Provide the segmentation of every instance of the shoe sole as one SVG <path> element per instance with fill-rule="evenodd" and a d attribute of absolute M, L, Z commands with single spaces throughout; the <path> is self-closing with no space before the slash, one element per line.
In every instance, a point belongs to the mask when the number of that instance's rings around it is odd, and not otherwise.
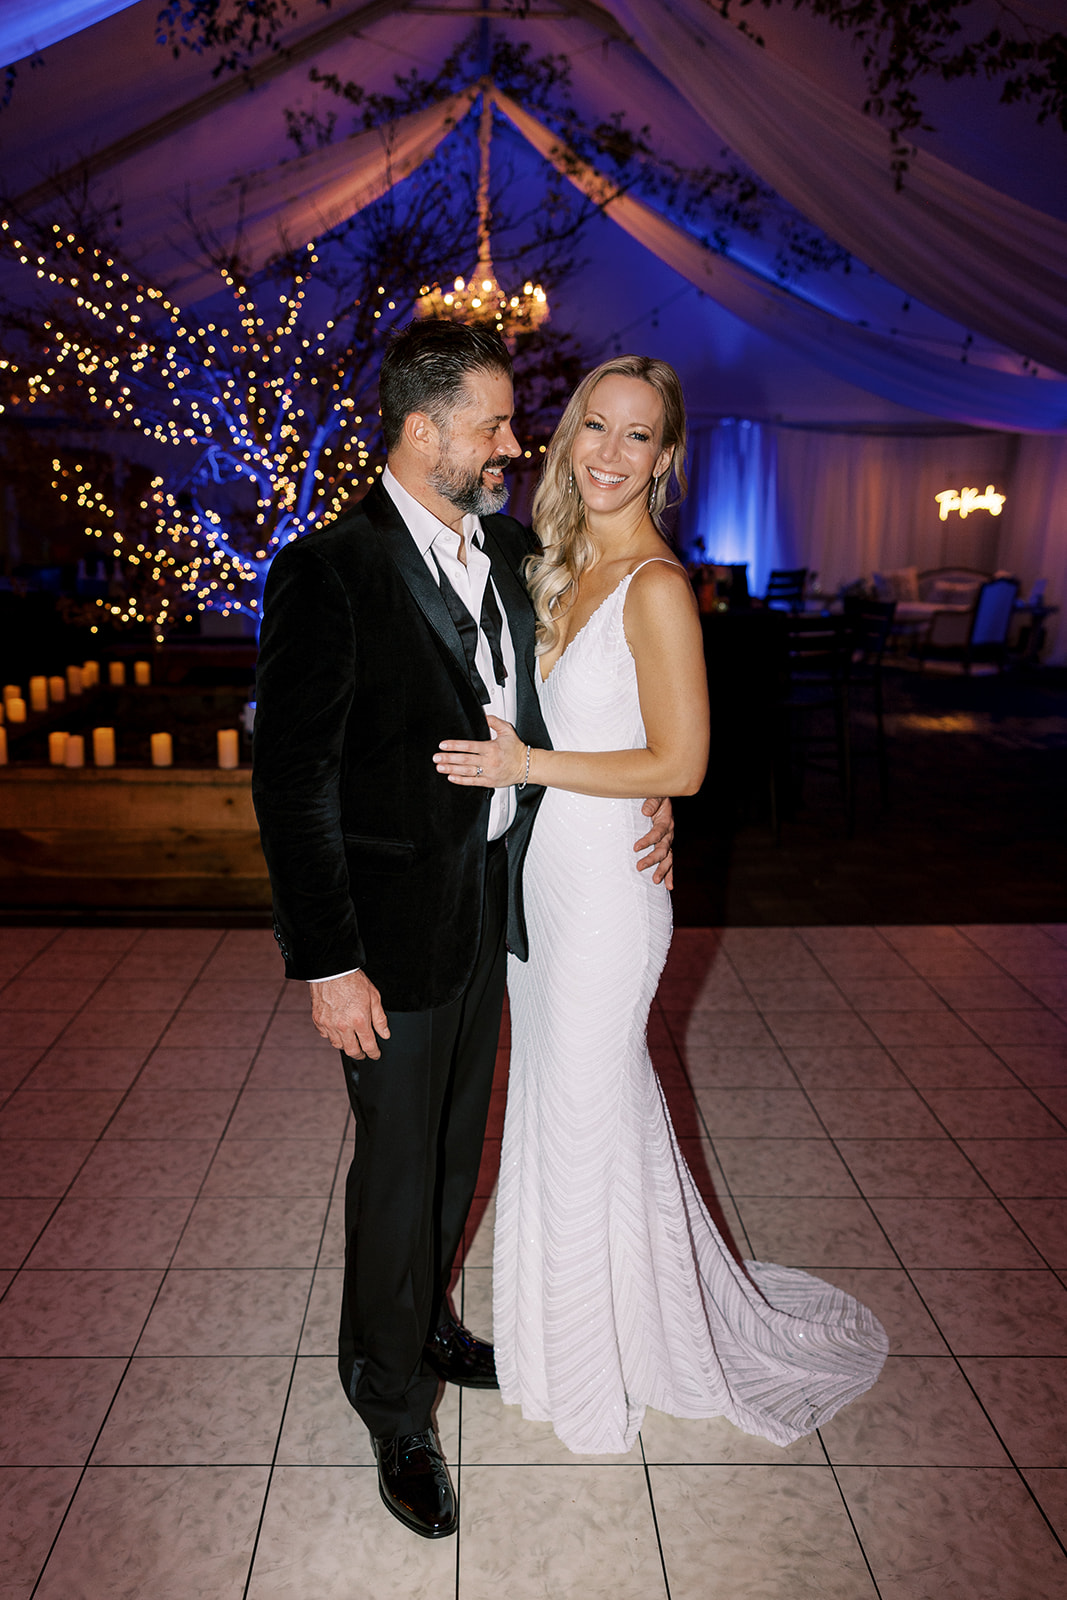
<path fill-rule="evenodd" d="M 447 1537 L 456 1533 L 458 1529 L 458 1513 L 450 1524 L 435 1531 L 405 1516 L 389 1498 L 379 1476 L 379 1494 L 385 1508 L 407 1529 L 420 1536 L 431 1540 Z"/>

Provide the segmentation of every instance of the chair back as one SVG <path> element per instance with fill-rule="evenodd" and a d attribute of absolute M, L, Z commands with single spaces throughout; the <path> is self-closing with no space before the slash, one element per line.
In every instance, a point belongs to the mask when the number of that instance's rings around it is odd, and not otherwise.
<path fill-rule="evenodd" d="M 851 634 L 853 658 L 857 664 L 871 665 L 881 661 L 894 621 L 897 602 L 873 600 L 861 595 L 846 595 L 844 599 L 844 616 Z"/>
<path fill-rule="evenodd" d="M 852 647 L 851 633 L 843 617 L 823 615 L 790 615 L 783 623 L 785 658 L 789 678 L 794 683 L 839 683 L 847 679 Z"/>
<path fill-rule="evenodd" d="M 791 610 L 798 609 L 803 599 L 804 586 L 808 575 L 808 568 L 798 569 L 774 569 L 770 572 L 764 597 L 765 604 L 769 606 L 784 606 Z"/>
<path fill-rule="evenodd" d="M 1006 641 L 1011 620 L 1019 589 L 1018 579 L 1010 578 L 1000 578 L 984 583 L 979 591 L 972 619 L 969 642 L 970 646 L 1002 646 Z"/>

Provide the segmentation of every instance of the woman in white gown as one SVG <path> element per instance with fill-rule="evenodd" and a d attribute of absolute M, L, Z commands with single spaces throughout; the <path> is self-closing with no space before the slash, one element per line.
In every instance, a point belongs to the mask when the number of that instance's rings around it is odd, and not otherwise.
<path fill-rule="evenodd" d="M 509 962 L 512 1053 L 497 1205 L 494 1257 L 494 1343 L 502 1398 L 530 1419 L 550 1421 L 563 1444 L 580 1453 L 628 1452 L 648 1406 L 685 1418 L 724 1416 L 741 1429 L 784 1445 L 813 1430 L 874 1382 L 886 1357 L 886 1334 L 871 1313 L 842 1291 L 798 1269 L 734 1259 L 711 1220 L 680 1151 L 646 1044 L 647 1017 L 671 939 L 668 887 L 635 870 L 632 847 L 645 795 L 692 793 L 702 781 L 708 750 L 708 705 L 699 620 L 687 576 L 658 530 L 672 475 L 684 493 L 685 420 L 680 384 L 671 367 L 648 358 L 625 356 L 604 363 L 579 384 L 549 448 L 533 512 L 543 551 L 529 562 L 528 581 L 539 622 L 539 692 L 553 750 L 527 749 L 508 724 L 492 719 L 492 743 L 446 741 L 437 763 L 453 782 L 500 786 L 530 781 L 546 786 L 523 874 L 531 959 Z"/>

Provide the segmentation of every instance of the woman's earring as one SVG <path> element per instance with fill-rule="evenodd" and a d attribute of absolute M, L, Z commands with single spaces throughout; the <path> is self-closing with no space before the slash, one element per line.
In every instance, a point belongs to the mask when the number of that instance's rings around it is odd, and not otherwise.
<path fill-rule="evenodd" d="M 658 480 L 656 476 L 653 476 L 650 486 L 648 506 L 651 511 L 654 506 L 658 485 Z"/>
<path fill-rule="evenodd" d="M 573 493 L 575 490 L 575 480 L 572 468 L 569 473 L 568 488 L 569 492 Z"/>

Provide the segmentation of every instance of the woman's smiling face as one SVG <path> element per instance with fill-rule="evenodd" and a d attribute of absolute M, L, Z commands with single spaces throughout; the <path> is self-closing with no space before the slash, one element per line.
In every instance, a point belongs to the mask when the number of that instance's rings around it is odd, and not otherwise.
<path fill-rule="evenodd" d="M 604 377 L 592 391 L 586 412 L 572 445 L 571 460 L 576 486 L 588 510 L 608 512 L 633 505 L 636 500 L 647 506 L 650 481 L 668 467 L 672 452 L 660 448 L 663 426 L 663 405 L 656 388 L 641 379 L 613 373 Z"/>

